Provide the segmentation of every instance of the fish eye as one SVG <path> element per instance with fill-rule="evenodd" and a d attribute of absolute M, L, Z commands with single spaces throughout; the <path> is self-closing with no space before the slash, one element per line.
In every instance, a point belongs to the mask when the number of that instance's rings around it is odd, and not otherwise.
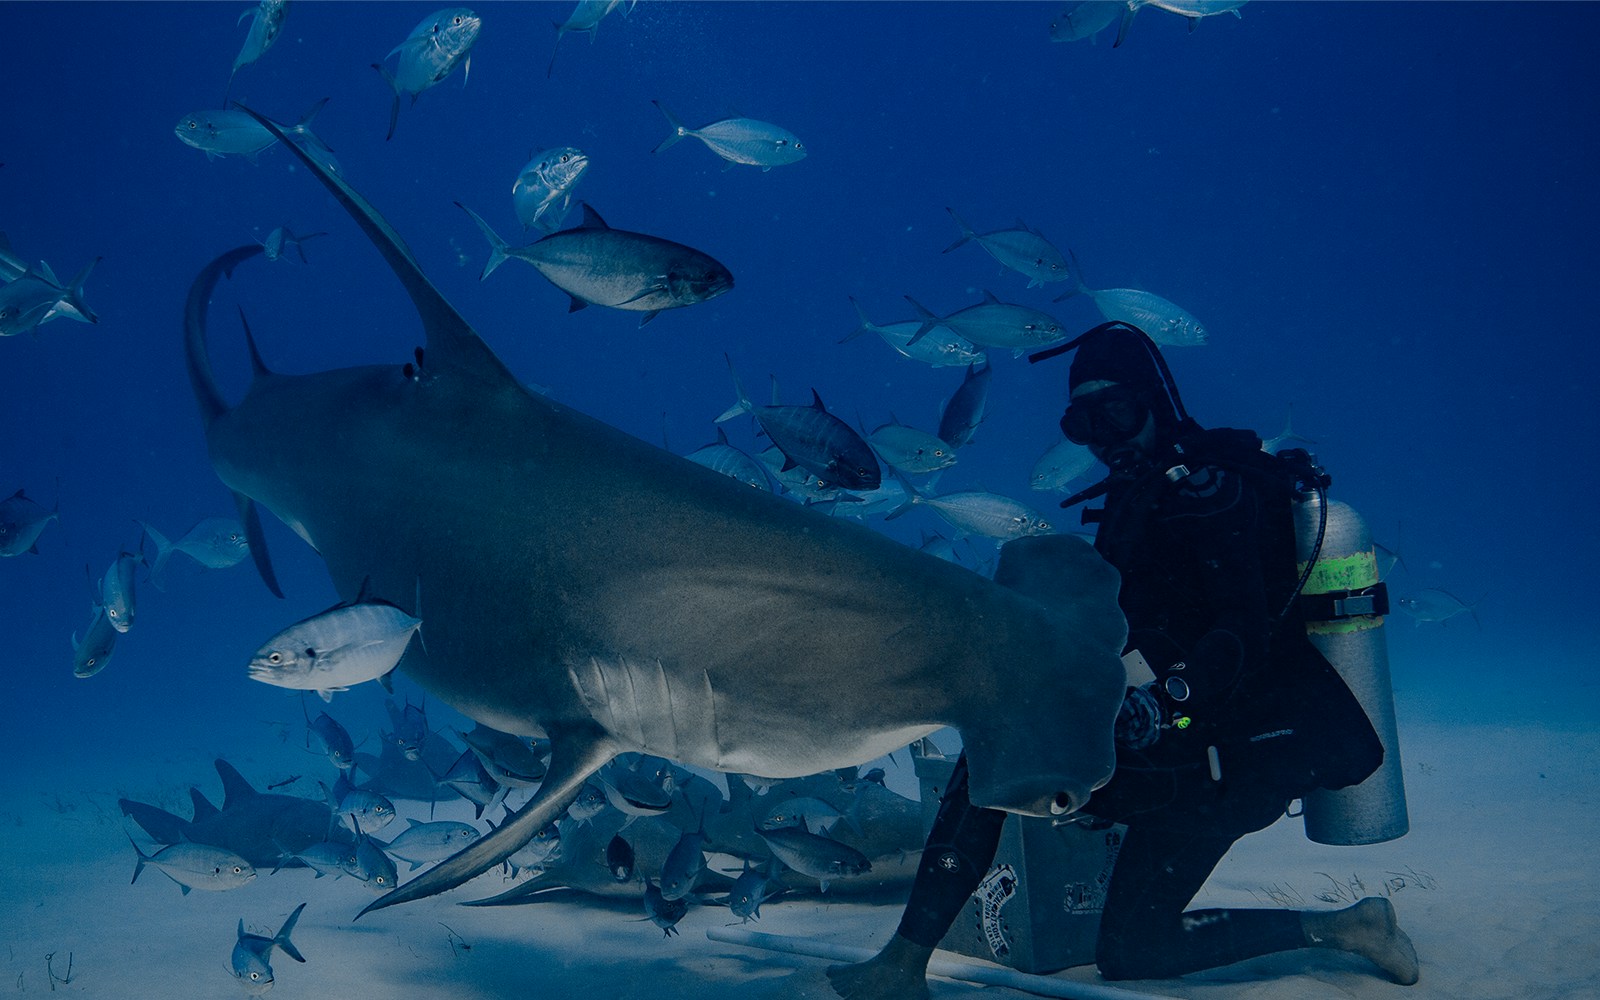
<path fill-rule="evenodd" d="M 283 658 L 281 653 L 275 651 L 270 654 L 268 658 L 271 663 L 276 664 L 280 663 Z"/>
<path fill-rule="evenodd" d="M 453 19 L 453 25 L 460 25 L 463 21 L 463 17 L 460 15 L 456 15 Z"/>
<path fill-rule="evenodd" d="M 108 617 L 113 618 L 117 618 L 119 614 L 116 609 L 108 609 Z"/>
<path fill-rule="evenodd" d="M 96 665 L 97 659 L 92 657 L 86 660 L 86 666 L 92 666 Z"/>
<path fill-rule="evenodd" d="M 387 882 L 386 876 L 380 875 L 374 876 L 374 881 L 381 885 Z"/>
<path fill-rule="evenodd" d="M 252 981 L 258 981 L 261 977 L 259 973 L 253 971 L 249 974 Z"/>

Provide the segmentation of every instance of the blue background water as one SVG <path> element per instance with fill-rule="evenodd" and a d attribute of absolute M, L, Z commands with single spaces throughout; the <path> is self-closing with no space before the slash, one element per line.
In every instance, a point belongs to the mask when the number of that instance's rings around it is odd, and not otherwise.
<path fill-rule="evenodd" d="M 1278 431 L 1289 406 L 1346 499 L 1407 559 L 1396 592 L 1439 586 L 1478 604 L 1477 619 L 1416 628 L 1397 614 L 1390 638 L 1401 695 L 1487 694 L 1452 706 L 1479 716 L 1580 711 L 1595 682 L 1569 672 L 1593 648 L 1593 290 L 1597 141 L 1594 4 L 1254 4 L 1196 27 L 1155 9 L 1141 12 L 1125 45 L 1050 42 L 1047 26 L 1061 4 L 645 4 L 603 22 L 595 42 L 568 36 L 545 78 L 561 4 L 488 5 L 465 88 L 459 71 L 402 112 L 393 141 L 383 141 L 392 92 L 370 67 L 434 8 L 424 4 L 295 4 L 277 46 L 238 73 L 232 95 L 283 121 L 331 96 L 315 125 L 353 182 L 403 234 L 430 275 L 518 374 L 586 412 L 682 452 L 713 439 L 712 419 L 732 401 L 725 351 L 761 398 L 770 372 L 793 403 L 815 386 L 836 413 L 875 426 L 891 414 L 928 429 L 961 373 L 904 360 L 873 336 L 838 344 L 857 325 L 851 295 L 880 323 L 910 318 L 907 293 L 942 313 L 976 302 L 982 290 L 1051 310 L 1074 332 L 1100 321 L 1086 298 L 1055 304 L 973 246 L 940 254 L 957 235 L 947 205 L 983 232 L 1023 219 L 1081 259 L 1090 287 L 1142 287 L 1186 307 L 1211 329 L 1210 345 L 1167 352 L 1190 409 L 1203 423 Z M 212 339 L 236 393 L 247 377 L 232 310 L 243 304 L 270 365 L 286 372 L 407 359 L 421 335 L 408 302 L 363 236 L 284 149 L 212 161 L 172 136 L 180 116 L 219 104 L 244 33 L 237 4 L 0 4 L 0 225 L 23 258 L 48 260 L 63 277 L 103 255 L 87 287 L 98 326 L 59 321 L 0 344 L 0 493 L 20 487 L 62 512 L 33 555 L 0 562 L 0 657 L 14 741 L 83 760 L 160 744 L 179 731 L 224 753 L 238 728 L 299 719 L 293 697 L 245 678 L 247 655 L 273 631 L 335 599 L 317 557 L 274 520 L 266 530 L 289 600 L 272 599 L 248 565 L 203 575 L 178 565 L 164 593 L 140 583 L 140 618 L 103 674 L 73 679 L 69 635 L 89 621 L 84 564 L 98 576 L 147 520 L 173 535 L 232 504 L 210 469 L 182 364 L 180 308 L 190 280 L 213 255 L 282 227 L 331 232 L 306 246 L 312 264 L 251 262 L 218 294 Z M 456 199 L 514 235 L 510 183 L 534 148 L 578 145 L 594 162 L 577 192 L 617 227 L 665 236 L 711 252 L 736 274 L 732 293 L 637 327 L 637 315 L 595 307 L 568 316 L 566 296 L 517 262 L 478 282 L 487 247 Z M 989 488 L 1051 510 L 1055 499 L 1026 488 L 1032 462 L 1056 439 L 1066 363 L 1032 366 L 997 351 L 989 418 L 940 488 Z M 795 131 L 810 156 L 767 173 L 723 163 L 693 139 L 652 156 L 667 129 L 653 98 L 696 125 L 735 110 Z M 901 538 L 939 525 L 919 512 L 892 526 Z"/>

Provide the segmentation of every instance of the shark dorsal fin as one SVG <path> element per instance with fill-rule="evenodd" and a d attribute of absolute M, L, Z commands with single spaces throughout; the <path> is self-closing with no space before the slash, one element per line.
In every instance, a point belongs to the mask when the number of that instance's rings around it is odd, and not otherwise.
<path fill-rule="evenodd" d="M 233 806 L 256 797 L 260 794 L 250 784 L 232 765 L 222 758 L 217 758 L 214 763 L 217 771 L 222 780 L 224 792 L 223 803 L 223 811 Z"/>
<path fill-rule="evenodd" d="M 311 134 L 303 127 L 296 127 L 292 135 L 274 122 L 242 104 L 238 106 L 282 142 L 327 187 L 374 244 L 404 286 L 418 312 L 426 333 L 428 358 L 470 373 L 485 381 L 497 384 L 518 384 L 502 362 L 424 274 L 405 242 L 365 199 L 336 174 L 304 150 L 299 143 L 300 135 Z"/>
<path fill-rule="evenodd" d="M 218 814 L 219 810 L 196 788 L 191 787 L 190 794 L 193 807 L 193 817 L 192 822 L 199 822 Z"/>

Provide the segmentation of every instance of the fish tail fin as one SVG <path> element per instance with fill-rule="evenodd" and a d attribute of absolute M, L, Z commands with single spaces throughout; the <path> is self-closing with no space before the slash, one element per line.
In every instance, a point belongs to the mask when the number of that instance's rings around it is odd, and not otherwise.
<path fill-rule="evenodd" d="M 160 575 L 173 551 L 173 544 L 157 530 L 144 521 L 136 521 L 155 546 L 157 551 L 155 560 L 152 564 L 148 559 L 144 560 L 149 571 L 150 581 L 159 591 L 164 589 L 159 581 Z M 141 542 L 141 555 L 144 548 Z"/>
<path fill-rule="evenodd" d="M 1090 291 L 1083 280 L 1081 266 L 1076 257 L 1074 252 L 1068 249 L 1068 277 L 1069 287 L 1060 295 L 1052 299 L 1053 302 L 1061 302 L 1073 296 Z"/>
<path fill-rule="evenodd" d="M 309 129 L 311 123 L 329 101 L 329 97 L 323 97 L 310 107 L 293 126 L 283 127 L 283 131 L 299 134 L 305 134 Z"/>
<path fill-rule="evenodd" d="M 92 324 L 98 323 L 98 317 L 86 304 L 83 299 L 84 285 L 95 266 L 101 261 L 102 257 L 95 257 L 82 268 L 67 287 L 64 297 L 67 303 L 75 313 L 74 318 L 81 318 L 81 321 Z"/>
<path fill-rule="evenodd" d="M 552 53 L 547 68 L 547 79 L 551 77 L 555 60 L 559 50 L 560 42 L 567 30 L 562 22 L 551 21 L 556 28 L 557 34 L 556 39 L 552 49 Z"/>
<path fill-rule="evenodd" d="M 145 854 L 140 848 L 130 835 L 128 838 L 136 853 L 136 864 L 130 885 L 136 883 L 146 864 L 152 857 Z"/>
<path fill-rule="evenodd" d="M 947 211 L 961 230 L 961 234 L 959 238 L 944 249 L 942 253 L 948 253 L 964 245 L 975 237 L 975 233 L 952 209 L 947 206 Z"/>
<path fill-rule="evenodd" d="M 1126 11 L 1122 14 L 1116 38 L 1113 43 L 1112 48 L 1120 47 L 1127 35 L 1139 6 L 1130 2 Z"/>
<path fill-rule="evenodd" d="M 885 520 L 896 519 L 910 510 L 916 503 L 921 501 L 923 497 L 916 488 L 902 472 L 892 465 L 888 465 L 889 470 L 905 491 L 906 499 L 886 515 Z"/>
<path fill-rule="evenodd" d="M 851 295 L 849 298 L 857 313 L 861 323 L 858 328 L 839 340 L 838 343 L 844 343 L 869 332 L 873 332 L 877 329 L 868 316 L 863 306 Z"/>
<path fill-rule="evenodd" d="M 385 141 L 391 140 L 396 128 L 400 106 L 400 89 L 394 78 L 385 67 L 378 63 L 373 63 L 372 68 L 378 72 L 394 91 L 394 96 L 391 106 L 390 119 Z"/>
<path fill-rule="evenodd" d="M 907 342 L 907 347 L 915 343 L 940 324 L 940 318 L 910 296 L 906 295 L 905 299 L 915 310 L 922 324 Z"/>
<path fill-rule="evenodd" d="M 665 117 L 672 131 L 664 140 L 653 149 L 653 153 L 658 154 L 675 144 L 688 133 L 687 128 L 658 100 L 651 101 Z"/>
<path fill-rule="evenodd" d="M 509 244 L 496 233 L 483 218 L 459 201 L 454 203 L 470 216 L 477 225 L 490 244 L 490 256 L 480 276 L 480 281 L 484 280 L 497 268 L 508 259 Z"/>
<path fill-rule="evenodd" d="M 725 354 L 725 359 L 728 364 L 731 378 L 734 384 L 737 400 L 735 404 L 716 418 L 714 422 L 721 423 L 745 413 L 753 413 L 754 409 L 745 391 L 729 356 Z"/>
<path fill-rule="evenodd" d="M 290 936 L 306 904 L 302 902 L 291 914 L 274 938 L 272 943 L 295 961 L 305 964 L 305 959 L 291 941 Z"/>

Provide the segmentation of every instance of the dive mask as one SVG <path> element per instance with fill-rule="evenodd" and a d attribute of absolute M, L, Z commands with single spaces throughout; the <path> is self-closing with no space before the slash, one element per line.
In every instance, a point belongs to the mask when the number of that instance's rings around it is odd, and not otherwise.
<path fill-rule="evenodd" d="M 1060 428 L 1067 439 L 1079 445 L 1107 446 L 1123 443 L 1133 438 L 1143 429 L 1151 413 L 1148 396 L 1144 390 L 1121 385 L 1113 385 L 1073 398 L 1060 420 Z"/>

